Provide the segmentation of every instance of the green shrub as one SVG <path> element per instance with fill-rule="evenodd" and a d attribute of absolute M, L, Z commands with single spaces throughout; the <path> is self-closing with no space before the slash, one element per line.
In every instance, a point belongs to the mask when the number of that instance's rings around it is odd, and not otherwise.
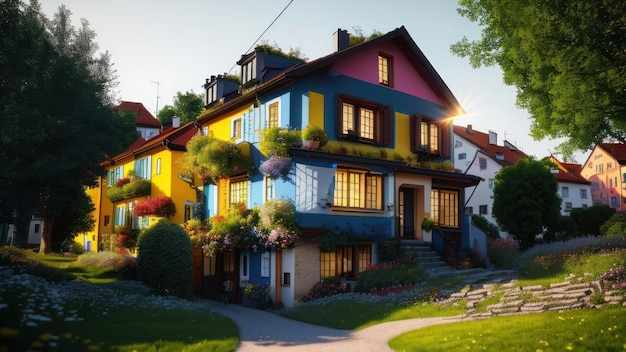
<path fill-rule="evenodd" d="M 77 263 L 83 266 L 91 266 L 111 269 L 119 279 L 126 280 L 136 280 L 136 258 L 132 256 L 109 251 L 104 251 L 102 252 L 87 252 L 78 256 Z"/>
<path fill-rule="evenodd" d="M 388 237 L 381 239 L 378 243 L 378 256 L 379 262 L 392 262 L 398 260 L 400 254 L 398 238 L 396 237 Z"/>
<path fill-rule="evenodd" d="M 270 292 L 270 285 L 262 285 L 255 283 L 248 283 L 243 292 L 243 303 L 251 306 L 256 308 L 264 306 L 272 303 Z"/>
<path fill-rule="evenodd" d="M 162 219 L 139 235 L 138 244 L 137 271 L 138 279 L 154 290 L 159 295 L 173 295 L 189 299 L 192 293 L 193 284 L 192 271 L 192 260 L 190 239 L 181 226 L 174 224 L 166 219 Z"/>
<path fill-rule="evenodd" d="M 289 149 L 300 147 L 302 143 L 301 131 L 294 130 L 278 127 L 272 127 L 264 130 L 259 146 L 261 153 L 268 157 L 274 155 L 282 157 L 289 157 Z"/>
<path fill-rule="evenodd" d="M 413 263 L 400 264 L 392 263 L 383 263 L 371 267 L 367 270 L 359 273 L 358 280 L 354 290 L 357 292 L 369 292 L 375 288 L 383 288 L 408 285 L 423 281 L 427 278 L 427 274 L 417 265 Z"/>
<path fill-rule="evenodd" d="M 617 212 L 610 217 L 606 222 L 604 222 L 600 228 L 600 235 L 610 238 L 622 238 L 626 237 L 626 213 L 622 212 Z"/>
<path fill-rule="evenodd" d="M 79 255 L 83 253 L 84 253 L 84 248 L 82 244 L 78 242 L 74 241 L 72 244 L 72 246 L 70 248 L 70 253 L 73 254 Z"/>
<path fill-rule="evenodd" d="M 488 238 L 496 239 L 500 238 L 500 233 L 498 227 L 490 222 L 485 217 L 478 215 L 472 215 L 472 222 L 475 226 L 484 231 Z"/>

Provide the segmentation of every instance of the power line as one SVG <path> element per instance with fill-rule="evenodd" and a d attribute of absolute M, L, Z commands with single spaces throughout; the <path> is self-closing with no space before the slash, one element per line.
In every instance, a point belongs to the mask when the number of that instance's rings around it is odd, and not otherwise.
<path fill-rule="evenodd" d="M 254 46 L 263 36 L 271 27 L 278 19 L 287 9 L 291 4 L 294 0 L 290 0 L 290 1 L 276 17 L 261 34 L 245 52 L 247 54 Z M 234 64 L 228 72 L 229 73 L 238 65 Z"/>

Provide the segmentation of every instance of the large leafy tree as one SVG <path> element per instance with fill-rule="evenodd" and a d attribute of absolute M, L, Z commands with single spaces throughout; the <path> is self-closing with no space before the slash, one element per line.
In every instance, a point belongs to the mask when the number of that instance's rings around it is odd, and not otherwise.
<path fill-rule="evenodd" d="M 585 0 L 523 0 L 512 2 L 493 0 L 460 0 L 458 10 L 461 15 L 483 26 L 481 40 L 471 41 L 466 37 L 450 47 L 453 53 L 462 57 L 468 57 L 473 67 L 499 65 L 503 71 L 505 84 L 517 86 L 517 105 L 529 111 L 533 120 L 531 127 L 532 136 L 537 139 L 548 137 L 567 137 L 566 141 L 559 146 L 561 152 L 568 156 L 576 150 L 587 150 L 606 139 L 625 141 L 626 130 L 626 2 L 610 0 L 589 1 Z"/>
<path fill-rule="evenodd" d="M 113 110 L 113 90 L 115 79 L 108 54 L 96 54 L 98 47 L 93 41 L 95 34 L 84 20 L 77 30 L 70 23 L 71 12 L 62 5 L 51 21 L 44 17 L 36 1 L 26 4 L 18 0 L 3 0 L 0 10 L 0 111 L 3 126 L 0 131 L 0 213 L 4 219 L 13 218 L 14 223 L 25 224 L 32 214 L 43 217 L 41 252 L 48 253 L 68 236 L 67 231 L 85 231 L 91 225 L 87 214 L 92 207 L 84 198 L 84 187 L 95 186 L 98 176 L 102 174 L 101 161 L 119 151 L 132 135 L 134 128 L 131 121 L 119 117 Z M 63 224 L 57 224 L 58 219 L 63 219 Z"/>
<path fill-rule="evenodd" d="M 551 172 L 549 162 L 523 158 L 514 165 L 502 168 L 496 176 L 494 183 L 494 200 L 492 212 L 500 227 L 516 237 L 520 242 L 520 248 L 526 249 L 534 245 L 535 237 L 553 226 L 560 215 L 561 199 L 557 194 L 558 184 Z"/>
<path fill-rule="evenodd" d="M 192 91 L 188 91 L 184 93 L 178 92 L 174 98 L 173 105 L 165 105 L 158 114 L 157 118 L 163 123 L 171 121 L 172 117 L 176 116 L 180 117 L 182 123 L 193 121 L 201 114 L 204 104 L 202 96 L 196 94 Z"/>

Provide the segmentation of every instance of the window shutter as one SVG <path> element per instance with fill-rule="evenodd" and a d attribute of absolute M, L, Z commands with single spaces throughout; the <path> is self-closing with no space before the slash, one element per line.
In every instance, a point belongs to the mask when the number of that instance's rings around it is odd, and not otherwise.
<path fill-rule="evenodd" d="M 412 153 L 416 153 L 419 149 L 420 144 L 421 122 L 421 115 L 414 115 L 416 114 L 410 116 L 410 149 Z"/>
<path fill-rule="evenodd" d="M 393 110 L 392 106 L 388 105 L 383 108 L 382 115 L 382 137 L 381 144 L 386 146 L 390 145 L 392 141 L 393 117 Z"/>
<path fill-rule="evenodd" d="M 336 102 L 336 128 L 337 138 L 341 137 L 343 134 L 343 100 L 341 96 L 342 95 L 337 95 Z"/>
<path fill-rule="evenodd" d="M 445 157 L 450 156 L 450 133 L 449 122 L 440 122 L 439 125 L 440 142 L 439 151 L 440 156 Z"/>

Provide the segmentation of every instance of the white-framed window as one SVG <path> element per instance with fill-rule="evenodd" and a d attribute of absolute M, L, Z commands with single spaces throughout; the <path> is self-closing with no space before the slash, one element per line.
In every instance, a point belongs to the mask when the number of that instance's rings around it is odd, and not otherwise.
<path fill-rule="evenodd" d="M 242 65 L 241 70 L 241 83 L 242 85 L 256 78 L 256 58 L 253 58 L 253 59 L 246 63 Z"/>
<path fill-rule="evenodd" d="M 587 199 L 588 197 L 587 190 L 585 189 L 580 189 L 580 195 L 581 199 Z"/>
<path fill-rule="evenodd" d="M 269 277 L 270 275 L 271 262 L 270 261 L 270 254 L 269 252 L 265 252 L 261 254 L 261 277 Z"/>
<path fill-rule="evenodd" d="M 208 136 L 209 134 L 209 130 L 208 126 L 204 126 L 203 128 L 202 126 L 202 135 L 204 136 Z"/>
<path fill-rule="evenodd" d="M 213 84 L 213 85 L 207 88 L 206 91 L 205 101 L 205 105 L 208 105 L 217 100 L 217 84 Z"/>
<path fill-rule="evenodd" d="M 150 156 L 139 159 L 136 159 L 134 165 L 135 163 L 135 176 L 140 178 L 147 179 L 151 179 L 151 156 Z"/>
<path fill-rule="evenodd" d="M 480 170 L 483 170 L 487 168 L 487 159 L 482 157 L 479 157 L 479 166 Z"/>
<path fill-rule="evenodd" d="M 161 173 L 161 158 L 157 158 L 155 168 L 155 173 L 156 175 L 160 175 Z"/>
<path fill-rule="evenodd" d="M 572 202 L 565 202 L 565 211 L 571 211 L 572 209 Z"/>
<path fill-rule="evenodd" d="M 231 138 L 237 140 L 242 138 L 243 124 L 243 119 L 244 118 L 240 117 L 232 120 L 231 125 Z"/>
<path fill-rule="evenodd" d="M 126 225 L 127 213 L 127 207 L 125 206 L 117 206 L 115 210 L 115 225 L 118 226 L 122 226 Z"/>
<path fill-rule="evenodd" d="M 563 198 L 569 198 L 569 188 L 567 187 L 562 187 L 561 191 L 562 197 Z"/>
<path fill-rule="evenodd" d="M 123 165 L 122 165 L 109 170 L 107 180 L 107 185 L 111 186 L 115 186 L 117 183 L 117 181 L 124 177 L 124 169 Z"/>
<path fill-rule="evenodd" d="M 489 189 L 493 189 L 494 187 L 494 180 L 493 178 L 489 178 L 488 180 L 489 184 Z"/>
<path fill-rule="evenodd" d="M 337 169 L 335 173 L 335 178 L 334 199 L 333 204 L 338 207 L 355 208 L 365 209 L 382 210 L 382 198 L 383 180 L 382 175 L 368 172 L 363 170 L 343 169 Z"/>

